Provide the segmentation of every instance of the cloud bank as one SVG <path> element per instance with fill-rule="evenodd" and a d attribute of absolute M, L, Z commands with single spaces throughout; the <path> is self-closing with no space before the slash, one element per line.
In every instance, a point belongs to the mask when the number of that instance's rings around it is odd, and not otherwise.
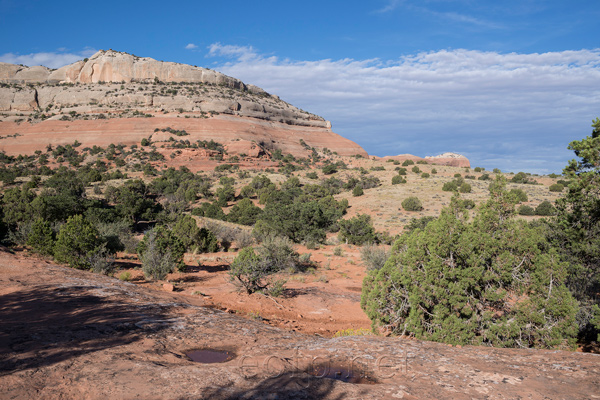
<path fill-rule="evenodd" d="M 334 131 L 359 143 L 371 154 L 380 156 L 407 153 L 423 156 L 449 151 L 458 152 L 470 158 L 473 164 L 489 168 L 498 167 L 505 171 L 559 172 L 573 155 L 566 147 L 570 141 L 589 135 L 591 120 L 600 115 L 600 49 L 526 54 L 512 53 L 504 54 L 461 49 L 426 52 L 404 56 L 392 61 L 343 59 L 337 60 L 296 61 L 263 56 L 251 47 L 224 45 L 217 43 L 210 46 L 208 56 L 221 57 L 217 69 L 227 74 L 259 86 L 308 111 L 316 113 L 332 121 Z"/>

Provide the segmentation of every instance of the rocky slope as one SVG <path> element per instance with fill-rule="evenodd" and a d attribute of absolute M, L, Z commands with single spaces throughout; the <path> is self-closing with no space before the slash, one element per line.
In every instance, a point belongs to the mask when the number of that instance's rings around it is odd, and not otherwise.
<path fill-rule="evenodd" d="M 267 144 L 267 148 L 276 149 L 302 156 L 306 155 L 306 147 L 299 144 L 300 138 L 310 147 L 335 149 L 340 155 L 368 155 L 360 146 L 331 132 L 331 123 L 318 116 L 299 109 L 257 87 L 208 69 L 188 65 L 158 61 L 109 50 L 100 51 L 88 59 L 54 70 L 39 66 L 31 67 L 0 63 L 0 138 L 12 137 L 20 139 L 0 143 L 7 153 L 30 153 L 48 144 L 67 144 L 77 140 L 87 146 L 114 143 L 133 144 L 150 135 L 158 128 L 185 129 L 195 136 L 186 139 L 223 141 L 242 139 Z"/>
<path fill-rule="evenodd" d="M 58 266 L 46 261 L 0 252 L 0 398 L 73 399 L 140 398 L 175 399 L 317 399 L 476 399 L 594 399 L 600 392 L 600 355 L 570 352 L 467 347 L 463 348 L 413 340 L 367 336 L 329 339 L 286 331 L 217 310 L 205 307 L 201 298 L 157 291 L 95 274 Z M 210 364 L 193 363 L 185 354 L 192 349 L 227 350 L 230 357 L 226 362 Z"/>

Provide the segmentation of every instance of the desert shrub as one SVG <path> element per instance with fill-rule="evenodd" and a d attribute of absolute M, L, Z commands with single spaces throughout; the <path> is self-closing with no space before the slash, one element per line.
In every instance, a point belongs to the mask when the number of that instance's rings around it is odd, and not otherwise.
<path fill-rule="evenodd" d="M 355 186 L 352 192 L 353 196 L 355 197 L 362 196 L 364 193 L 363 188 L 360 186 Z"/>
<path fill-rule="evenodd" d="M 98 230 L 87 220 L 81 215 L 76 215 L 68 218 L 66 223 L 60 229 L 54 247 L 54 256 L 57 262 L 67 264 L 72 267 L 80 269 L 87 269 L 91 267 L 88 257 L 97 250 L 102 243 Z"/>
<path fill-rule="evenodd" d="M 501 170 L 498 168 L 494 168 L 492 172 L 495 174 L 501 174 Z"/>
<path fill-rule="evenodd" d="M 418 159 L 417 164 L 428 165 L 428 162 L 425 160 L 419 160 Z"/>
<path fill-rule="evenodd" d="M 369 244 L 362 247 L 361 252 L 361 258 L 363 262 L 367 265 L 367 270 L 378 270 L 382 268 L 387 260 L 389 256 L 389 252 L 384 248 L 376 245 Z"/>
<path fill-rule="evenodd" d="M 482 174 L 479 178 L 478 176 L 478 180 L 487 181 L 487 180 L 491 180 L 490 175 L 486 173 L 487 174 Z"/>
<path fill-rule="evenodd" d="M 437 169 L 433 168 L 431 171 L 431 174 L 437 174 L 438 173 Z"/>
<path fill-rule="evenodd" d="M 223 207 L 227 206 L 228 202 L 236 200 L 235 199 L 235 191 L 233 187 L 229 185 L 228 185 L 220 187 L 216 190 L 217 202 L 215 203 L 221 207 Z"/>
<path fill-rule="evenodd" d="M 406 183 L 406 179 L 402 178 L 403 177 L 399 175 L 395 175 L 397 176 L 392 177 L 392 182 L 391 180 L 392 185 L 398 185 L 396 184 Z"/>
<path fill-rule="evenodd" d="M 38 217 L 33 223 L 26 242 L 29 247 L 35 252 L 44 255 L 49 256 L 53 254 L 54 248 L 55 234 L 51 227 L 50 222 Z"/>
<path fill-rule="evenodd" d="M 575 320 L 577 305 L 565 286 L 566 268 L 544 237 L 543 229 L 513 218 L 514 208 L 513 198 L 505 190 L 501 183 L 493 188 L 490 199 L 470 222 L 456 195 L 437 220 L 430 222 L 424 229 L 405 234 L 394 244 L 391 257 L 380 270 L 370 271 L 364 281 L 361 305 L 371 320 L 374 330 L 381 329 L 400 335 L 413 335 L 419 339 L 456 344 L 486 345 L 504 347 L 573 348 L 577 331 Z"/>
<path fill-rule="evenodd" d="M 526 184 L 536 184 L 536 181 L 534 180 L 527 174 L 523 172 L 519 172 L 511 178 L 511 182 L 515 183 Z"/>
<path fill-rule="evenodd" d="M 564 190 L 564 186 L 562 184 L 556 183 L 549 186 L 549 191 L 552 192 L 561 192 Z"/>
<path fill-rule="evenodd" d="M 312 171 L 307 173 L 306 174 L 305 176 L 310 179 L 314 179 L 314 180 L 318 179 L 318 174 L 316 172 Z"/>
<path fill-rule="evenodd" d="M 229 213 L 226 218 L 228 221 L 244 225 L 254 225 L 260 217 L 262 213 L 262 209 L 254 205 L 251 200 L 247 199 L 243 199 L 234 205 Z"/>
<path fill-rule="evenodd" d="M 263 240 L 261 244 L 257 249 L 258 254 L 263 260 L 269 264 L 274 271 L 281 271 L 285 270 L 293 272 L 297 271 L 299 264 L 299 254 L 294 250 L 292 241 L 286 237 L 276 236 L 268 236 Z"/>
<path fill-rule="evenodd" d="M 518 209 L 518 213 L 519 215 L 530 216 L 535 215 L 535 210 L 531 207 L 527 205 L 521 205 Z"/>
<path fill-rule="evenodd" d="M 555 214 L 556 210 L 554 206 L 549 201 L 545 200 L 537 206 L 535 210 L 535 214 L 541 216 L 551 216 Z"/>
<path fill-rule="evenodd" d="M 191 210 L 192 215 L 205 217 L 208 218 L 220 220 L 225 220 L 226 216 L 221 207 L 216 203 L 203 203 L 198 207 Z"/>
<path fill-rule="evenodd" d="M 333 251 L 333 255 L 336 256 L 343 256 L 343 250 L 340 246 L 336 246 Z"/>
<path fill-rule="evenodd" d="M 420 177 L 425 179 L 430 177 L 430 174 L 425 172 L 424 172 L 420 175 L 422 176 Z"/>
<path fill-rule="evenodd" d="M 450 181 L 444 183 L 442 189 L 444 191 L 457 191 L 459 186 L 458 186 L 456 181 Z"/>
<path fill-rule="evenodd" d="M 423 207 L 421 201 L 416 197 L 412 196 L 407 198 L 401 203 L 401 204 L 405 211 L 419 211 L 423 210 Z"/>
<path fill-rule="evenodd" d="M 407 173 L 407 172 L 406 168 L 404 168 L 398 167 L 397 172 L 398 170 L 398 175 L 406 175 Z"/>
<path fill-rule="evenodd" d="M 170 230 L 167 227 L 160 225 L 146 232 L 137 249 L 139 258 L 142 262 L 142 269 L 146 277 L 150 277 L 154 279 L 161 280 L 165 278 L 167 274 L 177 268 L 183 270 L 184 266 L 183 262 L 183 258 L 185 251 L 185 246 L 181 240 Z"/>
<path fill-rule="evenodd" d="M 454 178 L 460 178 L 462 175 L 459 173 L 455 173 L 454 176 Z"/>
<path fill-rule="evenodd" d="M 240 249 L 247 247 L 252 246 L 254 239 L 251 233 L 251 232 L 244 230 L 239 230 L 236 234 L 234 239 L 237 246 Z"/>
<path fill-rule="evenodd" d="M 471 187 L 472 186 L 467 183 L 462 183 L 459 188 L 460 193 L 470 193 L 472 189 Z"/>
<path fill-rule="evenodd" d="M 235 280 L 242 285 L 248 294 L 272 288 L 277 292 L 282 292 L 284 283 L 280 280 L 276 281 L 271 280 L 270 276 L 282 270 L 290 270 L 295 271 L 299 265 L 299 255 L 293 249 L 292 244 L 289 239 L 271 236 L 265 239 L 262 244 L 258 249 L 258 253 L 251 247 L 243 248 L 231 264 L 229 274 L 232 280 Z"/>
<path fill-rule="evenodd" d="M 90 268 L 93 272 L 98 273 L 105 275 L 110 275 L 116 270 L 115 260 L 113 256 L 114 253 L 108 249 L 105 244 L 102 244 L 93 251 L 87 255 L 87 261 L 90 266 Z"/>
<path fill-rule="evenodd" d="M 374 166 L 369 169 L 372 171 L 385 171 L 385 167 L 383 166 Z"/>
<path fill-rule="evenodd" d="M 421 173 L 421 171 L 419 167 L 415 165 L 415 167 L 414 165 L 412 169 L 411 169 L 413 173 Z"/>
<path fill-rule="evenodd" d="M 465 177 L 465 179 L 474 180 L 476 179 L 476 176 L 472 175 L 465 175 L 464 179 Z"/>
<path fill-rule="evenodd" d="M 374 242 L 376 238 L 374 229 L 371 223 L 371 217 L 366 214 L 360 214 L 348 220 L 343 220 L 339 221 L 339 226 L 340 228 L 338 236 L 340 240 L 350 244 L 359 245 Z"/>
<path fill-rule="evenodd" d="M 241 284 L 248 294 L 263 290 L 269 286 L 270 282 L 267 278 L 275 272 L 270 265 L 263 260 L 257 255 L 252 247 L 247 247 L 241 250 L 230 266 L 229 274 L 232 280 L 235 280 Z"/>
<path fill-rule="evenodd" d="M 322 170 L 323 174 L 328 175 L 336 173 L 338 170 L 335 164 L 328 164 L 324 166 L 323 166 Z"/>
<path fill-rule="evenodd" d="M 485 170 L 485 168 L 479 167 L 475 167 L 474 170 L 474 172 L 481 172 Z"/>
<path fill-rule="evenodd" d="M 256 191 L 251 185 L 247 185 L 243 187 L 242 188 L 240 192 L 240 197 L 243 198 L 250 198 L 256 195 Z"/>
<path fill-rule="evenodd" d="M 405 160 L 402 164 L 402 166 L 405 166 L 414 165 L 414 161 L 410 160 Z"/>
<path fill-rule="evenodd" d="M 510 193 L 514 195 L 517 198 L 518 202 L 527 202 L 528 200 L 528 196 L 522 189 L 514 188 L 510 190 Z"/>

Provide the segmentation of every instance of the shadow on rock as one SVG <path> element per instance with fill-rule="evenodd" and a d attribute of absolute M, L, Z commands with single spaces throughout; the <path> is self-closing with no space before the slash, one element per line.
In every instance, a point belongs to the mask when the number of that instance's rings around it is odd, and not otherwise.
<path fill-rule="evenodd" d="M 242 389 L 230 386 L 229 387 L 213 388 L 206 390 L 202 393 L 202 398 L 207 398 L 219 400 L 254 399 L 269 399 L 273 398 L 282 399 L 320 399 L 325 398 L 333 400 L 342 399 L 346 398 L 347 393 L 343 391 L 343 387 L 336 385 L 337 381 L 330 379 L 318 378 L 312 377 L 306 374 L 301 374 L 297 373 L 285 373 L 279 376 L 267 378 L 263 380 L 257 381 L 253 387 Z"/>
<path fill-rule="evenodd" d="M 164 329 L 169 325 L 160 322 L 166 318 L 165 310 L 157 306 L 140 308 L 118 300 L 118 291 L 114 296 L 101 291 L 111 290 L 102 288 L 99 293 L 94 293 L 98 288 L 91 286 L 53 287 L 49 286 L 35 286 L 28 290 L 19 291 L 3 295 L 0 304 L 0 376 L 16 371 L 47 366 L 84 354 L 130 343 L 139 339 L 149 329 L 155 331 Z"/>

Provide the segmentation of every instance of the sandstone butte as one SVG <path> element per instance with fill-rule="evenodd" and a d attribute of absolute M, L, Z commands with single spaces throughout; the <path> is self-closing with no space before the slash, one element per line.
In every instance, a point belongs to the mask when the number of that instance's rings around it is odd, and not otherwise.
<path fill-rule="evenodd" d="M 10 155 L 27 154 L 51 146 L 71 144 L 76 140 L 86 146 L 106 146 L 112 143 L 127 145 L 139 144 L 143 138 L 149 138 L 154 142 L 168 141 L 172 135 L 154 131 L 169 127 L 190 134 L 182 138 L 193 143 L 197 140 L 212 140 L 224 144 L 229 154 L 257 158 L 276 149 L 301 157 L 308 156 L 311 146 L 320 149 L 327 148 L 342 156 L 368 156 L 367 152 L 356 143 L 332 132 L 330 122 L 321 117 L 299 109 L 258 87 L 206 68 L 156 60 L 111 50 L 102 50 L 88 58 L 55 70 L 40 66 L 29 67 L 0 62 L 0 150 Z M 439 156 L 425 158 L 429 163 L 456 166 L 469 166 L 469 160 L 460 155 L 446 153 Z M 194 163 L 199 165 L 208 157 L 203 151 L 185 151 L 182 160 L 174 159 L 194 169 Z M 422 160 L 415 156 L 409 156 L 414 160 Z"/>

